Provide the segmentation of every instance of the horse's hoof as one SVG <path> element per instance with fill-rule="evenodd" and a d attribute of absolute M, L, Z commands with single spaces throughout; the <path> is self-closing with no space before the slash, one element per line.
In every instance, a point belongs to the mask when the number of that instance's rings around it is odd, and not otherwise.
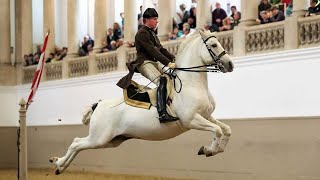
<path fill-rule="evenodd" d="M 56 169 L 55 171 L 55 175 L 57 175 L 61 174 L 59 170 L 60 169 Z"/>
<path fill-rule="evenodd" d="M 203 146 L 199 149 L 198 154 L 199 155 L 204 155 L 205 154 L 204 151 L 204 146 Z"/>
<path fill-rule="evenodd" d="M 56 162 L 58 159 L 57 157 L 53 157 L 49 159 L 49 162 L 52 163 Z"/>

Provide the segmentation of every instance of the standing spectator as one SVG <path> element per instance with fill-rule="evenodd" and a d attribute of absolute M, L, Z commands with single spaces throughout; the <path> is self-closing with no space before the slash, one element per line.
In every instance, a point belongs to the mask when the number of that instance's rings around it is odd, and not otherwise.
<path fill-rule="evenodd" d="M 266 11 L 270 9 L 272 6 L 268 1 L 269 0 L 261 0 L 259 5 L 258 8 L 258 17 L 261 21 L 262 19 L 261 15 L 260 17 L 260 12 L 262 11 Z"/>
<path fill-rule="evenodd" d="M 143 22 L 143 17 L 140 17 L 138 20 L 138 30 L 144 25 Z"/>
<path fill-rule="evenodd" d="M 222 20 L 226 18 L 227 16 L 226 11 L 221 8 L 221 4 L 219 2 L 215 2 L 217 3 L 215 4 L 216 8 L 212 13 L 212 23 L 213 29 L 217 30 L 218 29 L 222 26 Z"/>
<path fill-rule="evenodd" d="M 182 30 L 182 25 L 187 22 L 188 22 L 188 17 L 189 19 L 190 15 L 189 11 L 186 10 L 186 6 L 185 4 L 181 4 L 180 7 L 181 13 L 178 12 L 177 14 L 179 17 L 181 21 L 181 23 L 179 25 L 179 29 Z"/>
<path fill-rule="evenodd" d="M 237 11 L 237 10 L 236 6 L 231 6 L 231 12 L 232 12 L 231 16 L 234 20 L 236 18 L 234 17 L 236 13 L 238 16 L 238 20 L 242 19 L 241 18 L 241 12 Z"/>
<path fill-rule="evenodd" d="M 34 55 L 34 56 L 38 55 L 41 56 L 41 52 L 42 54 L 41 50 L 42 52 L 41 45 L 37 45 L 36 47 L 36 51 Z"/>
<path fill-rule="evenodd" d="M 188 20 L 189 23 L 189 20 L 191 17 L 192 19 L 192 24 L 188 23 L 190 24 L 191 28 L 196 28 L 196 5 L 192 5 L 191 9 L 190 10 L 190 16 Z"/>
<path fill-rule="evenodd" d="M 120 14 L 122 27 L 124 27 L 124 13 L 122 11 Z"/>
<path fill-rule="evenodd" d="M 108 28 L 106 35 L 106 39 L 105 40 L 102 44 L 103 44 L 103 47 L 101 52 L 107 52 L 111 50 L 113 50 L 112 47 L 111 43 L 113 40 L 113 30 L 112 28 Z"/>
<path fill-rule="evenodd" d="M 317 1 L 315 0 L 310 0 L 310 8 L 309 6 L 308 11 L 305 15 L 305 17 L 309 16 L 313 16 L 319 14 L 320 10 L 319 6 L 316 6 Z"/>
<path fill-rule="evenodd" d="M 292 0 L 289 2 L 291 3 L 289 3 L 287 8 L 286 9 L 286 15 L 289 16 L 292 14 L 292 10 L 293 6 Z"/>
<path fill-rule="evenodd" d="M 140 11 L 138 15 L 138 21 L 141 17 L 142 19 L 142 6 L 140 6 Z"/>
<path fill-rule="evenodd" d="M 119 23 L 115 22 L 113 25 L 113 37 L 114 35 L 113 40 L 116 41 L 122 38 L 122 31 L 120 27 Z"/>
<path fill-rule="evenodd" d="M 271 22 L 277 22 L 285 20 L 285 17 L 283 12 L 281 10 L 280 12 L 278 6 L 272 6 L 272 8 L 270 9 L 272 13 L 272 17 L 270 18 Z"/>

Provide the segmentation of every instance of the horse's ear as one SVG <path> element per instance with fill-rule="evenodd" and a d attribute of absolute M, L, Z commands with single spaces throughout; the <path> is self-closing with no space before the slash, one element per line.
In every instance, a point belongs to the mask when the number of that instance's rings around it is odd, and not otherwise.
<path fill-rule="evenodd" d="M 201 36 L 204 37 L 205 35 L 205 29 L 203 28 L 199 28 L 198 30 Z"/>

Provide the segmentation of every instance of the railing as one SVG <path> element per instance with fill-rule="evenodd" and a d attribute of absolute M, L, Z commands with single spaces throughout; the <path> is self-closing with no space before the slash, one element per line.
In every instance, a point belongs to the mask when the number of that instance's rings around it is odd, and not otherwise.
<path fill-rule="evenodd" d="M 320 41 L 320 16 L 312 16 L 314 17 L 300 18 L 298 19 L 299 35 L 299 47 L 307 47 L 318 46 Z"/>
<path fill-rule="evenodd" d="M 315 46 L 320 45 L 320 16 L 313 16 L 315 17 L 301 18 L 295 18 L 298 20 L 292 21 L 285 21 L 261 25 L 234 27 L 239 28 L 231 31 L 218 32 L 216 35 L 224 49 L 231 55 L 236 56 L 272 52 L 285 49 Z M 67 58 L 60 62 L 46 64 L 43 76 L 43 80 L 46 81 L 72 78 L 103 73 L 107 73 L 117 71 L 125 71 L 126 67 L 125 63 L 135 61 L 137 54 L 135 48 L 122 47 L 115 51 L 98 54 L 91 54 L 88 56 Z M 22 75 L 20 82 L 24 84 L 32 82 L 36 66 L 22 67 Z M 172 54 L 177 55 L 180 45 L 183 40 L 177 40 L 173 41 L 162 42 L 162 45 Z M 298 28 L 291 31 L 292 22 L 296 23 Z M 293 41 L 297 42 L 294 47 L 290 47 L 289 44 Z M 292 36 L 291 32 L 296 32 L 295 37 Z M 241 39 L 240 37 L 237 33 L 241 33 Z M 286 29 L 288 32 L 284 33 Z"/>
<path fill-rule="evenodd" d="M 278 51 L 284 48 L 284 21 L 280 22 L 279 22 L 267 24 L 248 27 L 246 29 L 246 52 L 247 54 L 258 53 L 275 51 L 277 50 Z"/>
<path fill-rule="evenodd" d="M 111 52 L 99 54 L 96 55 L 96 60 L 97 72 L 99 73 L 103 73 L 115 71 L 118 69 L 118 59 L 117 54 L 119 54 L 115 51 Z"/>
<path fill-rule="evenodd" d="M 234 34 L 233 30 L 231 31 L 225 31 L 217 33 L 217 37 L 219 41 L 222 46 L 228 53 L 228 54 L 233 55 L 233 34 Z"/>

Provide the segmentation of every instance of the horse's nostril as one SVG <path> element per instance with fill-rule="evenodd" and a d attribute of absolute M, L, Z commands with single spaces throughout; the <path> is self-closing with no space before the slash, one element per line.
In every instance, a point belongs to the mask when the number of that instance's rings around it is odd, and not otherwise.
<path fill-rule="evenodd" d="M 233 63 L 230 61 L 229 64 L 231 72 L 232 71 L 234 67 Z"/>

